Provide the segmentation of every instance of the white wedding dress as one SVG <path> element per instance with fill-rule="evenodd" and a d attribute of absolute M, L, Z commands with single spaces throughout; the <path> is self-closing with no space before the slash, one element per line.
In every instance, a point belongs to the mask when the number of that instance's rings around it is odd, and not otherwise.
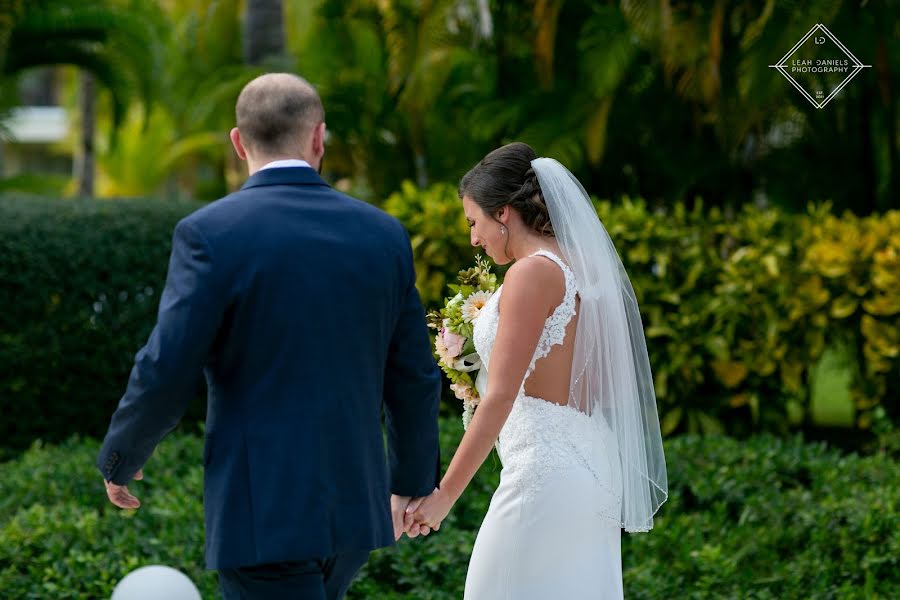
<path fill-rule="evenodd" d="M 576 409 L 525 395 L 524 386 L 536 363 L 565 342 L 567 324 L 576 316 L 576 279 L 569 267 L 553 253 L 543 250 L 536 253 L 555 262 L 565 272 L 565 297 L 546 321 L 533 358 L 509 416 L 499 436 L 498 452 L 503 466 L 500 481 L 475 542 L 465 585 L 465 600 L 611 600 L 623 598 L 621 555 L 621 468 L 614 434 L 603 419 L 593 419 Z M 488 369 L 498 326 L 501 286 L 482 309 L 474 325 L 473 341 L 484 366 Z"/>

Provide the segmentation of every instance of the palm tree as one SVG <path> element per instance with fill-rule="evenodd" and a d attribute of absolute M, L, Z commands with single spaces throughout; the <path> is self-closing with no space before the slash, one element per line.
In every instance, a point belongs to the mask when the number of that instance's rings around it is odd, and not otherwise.
<path fill-rule="evenodd" d="M 405 179 L 414 178 L 420 185 L 458 177 L 462 165 L 472 165 L 482 154 L 482 148 L 471 142 L 471 111 L 489 97 L 490 90 L 483 89 L 484 47 L 492 27 L 484 0 L 435 0 L 416 2 L 381 0 L 321 0 L 313 11 L 312 26 L 299 46 L 299 69 L 318 87 L 325 103 L 330 139 L 324 164 L 331 174 L 360 186 L 353 191 L 374 201 L 384 200 Z"/>
<path fill-rule="evenodd" d="M 114 121 L 120 122 L 125 113 L 130 98 L 137 95 L 149 101 L 154 95 L 154 76 L 159 66 L 159 34 L 160 14 L 148 2 L 126 7 L 114 1 L 84 3 L 71 0 L 2 0 L 7 4 L 5 18 L 0 19 L 0 77 L 9 78 L 26 69 L 38 66 L 58 64 L 74 65 L 92 73 L 112 94 Z"/>
<path fill-rule="evenodd" d="M 894 26 L 887 3 L 872 4 L 811 0 L 801 12 L 786 3 L 717 0 L 704 4 L 658 0 L 583 1 L 536 0 L 526 3 L 498 1 L 491 4 L 494 31 L 483 59 L 491 66 L 481 70 L 487 80 L 477 87 L 489 90 L 471 117 L 473 141 L 489 148 L 513 139 L 521 139 L 567 163 L 596 192 L 602 195 L 635 194 L 660 202 L 704 196 L 712 204 L 742 203 L 758 192 L 776 202 L 800 209 L 811 199 L 834 198 L 836 207 L 868 212 L 876 206 L 889 208 L 898 179 L 897 99 L 890 83 L 900 76 L 900 55 L 888 44 Z M 875 67 L 856 79 L 827 110 L 816 111 L 768 66 L 801 39 L 815 22 L 844 24 L 845 42 L 869 56 Z M 804 168 L 803 161 L 814 155 L 823 164 L 848 165 L 823 174 Z M 798 133 L 785 136 L 781 132 L 787 129 Z"/>
<path fill-rule="evenodd" d="M 453 91 L 448 86 L 452 85 L 454 74 L 464 72 L 468 75 L 477 65 L 481 57 L 463 42 L 466 36 L 449 30 L 448 24 L 459 18 L 458 9 L 463 4 L 456 0 L 432 0 L 411 5 L 385 0 L 378 0 L 376 4 L 387 54 L 388 91 L 400 112 L 405 116 L 406 129 L 413 156 L 412 161 L 417 184 L 421 187 L 428 185 L 430 156 L 428 145 L 429 129 L 427 118 L 440 104 L 442 97 Z M 467 25 L 472 26 L 482 16 L 471 14 Z"/>
<path fill-rule="evenodd" d="M 667 0 L 622 0 L 621 9 L 633 32 L 660 67 L 666 92 L 683 102 L 692 116 L 692 130 L 716 145 L 718 158 L 710 156 L 714 165 L 693 169 L 696 178 L 703 177 L 716 188 L 738 194 L 761 170 L 780 181 L 780 201 L 801 210 L 809 198 L 833 198 L 837 210 L 848 208 L 865 213 L 877 208 L 889 209 L 898 180 L 897 100 L 889 83 L 900 76 L 900 53 L 887 51 L 895 22 L 889 2 L 868 4 L 815 0 L 806 3 L 802 11 L 786 3 L 717 0 L 704 6 Z M 814 23 L 826 23 L 854 51 L 869 58 L 875 68 L 856 78 L 826 110 L 815 109 L 768 67 L 807 33 Z M 793 141 L 774 145 L 769 141 L 787 127 L 798 132 Z M 803 165 L 812 161 L 846 168 L 824 169 L 810 177 Z M 860 177 L 847 177 L 850 172 L 860 173 Z"/>
<path fill-rule="evenodd" d="M 162 3 L 166 25 L 161 40 L 161 61 L 164 66 L 157 74 L 157 100 L 149 112 L 133 105 L 120 129 L 120 138 L 115 146 L 98 148 L 99 188 L 102 195 L 124 196 L 164 194 L 183 194 L 202 199 L 215 199 L 240 184 L 243 178 L 240 166 L 228 161 L 233 154 L 226 134 L 234 123 L 234 105 L 239 92 L 249 80 L 263 72 L 266 66 L 245 66 L 241 46 L 233 41 L 240 39 L 243 17 L 241 0 L 172 0 Z M 151 164 L 146 163 L 146 156 L 158 157 Z"/>
<path fill-rule="evenodd" d="M 76 178 L 78 182 L 78 195 L 84 197 L 93 197 L 95 190 L 95 150 L 94 146 L 95 130 L 95 84 L 94 77 L 89 73 L 82 73 L 79 92 L 79 107 L 81 114 L 81 133 L 79 146 L 81 150 L 76 170 Z"/>
<path fill-rule="evenodd" d="M 155 95 L 155 74 L 158 70 L 158 55 L 159 13 L 149 4 L 124 5 L 113 1 L 85 3 L 74 0 L 3 0 L 0 10 L 0 70 L 0 86 L 7 88 L 18 73 L 33 67 L 58 64 L 75 65 L 91 75 L 82 86 L 83 131 L 81 137 L 81 191 L 93 193 L 93 78 L 97 79 L 111 93 L 114 125 L 121 124 L 131 97 L 138 96 L 149 103 Z M 5 98 L 6 105 L 14 103 L 14 99 Z"/>
<path fill-rule="evenodd" d="M 171 15 L 157 88 L 166 114 L 153 118 L 171 128 L 170 136 L 148 136 L 150 146 L 161 148 L 180 140 L 184 159 L 163 164 L 184 180 L 198 171 L 192 162 L 205 155 L 221 171 L 238 173 L 215 147 L 218 136 L 232 124 L 234 98 L 248 78 L 275 64 L 297 69 L 318 87 L 326 105 L 330 137 L 326 169 L 368 187 L 371 199 L 383 198 L 408 177 L 423 185 L 434 180 L 453 180 L 492 147 L 519 138 L 570 165 L 594 192 L 608 197 L 630 192 L 659 201 L 704 195 L 710 204 L 747 200 L 765 176 L 772 197 L 821 198 L 833 188 L 852 199 L 847 191 L 861 176 L 839 183 L 836 172 L 817 179 L 786 172 L 802 153 L 825 157 L 829 163 L 847 161 L 870 185 L 859 188 L 888 202 L 897 186 L 897 94 L 892 88 L 900 61 L 888 42 L 892 27 L 887 10 L 821 0 L 809 2 L 810 14 L 798 15 L 775 1 L 717 0 L 703 7 L 667 0 L 609 0 L 600 3 L 574 0 L 492 0 L 289 0 L 164 0 Z M 768 65 L 808 31 L 809 19 L 860 24 L 855 39 L 843 39 L 874 65 L 824 111 L 813 111 Z M 165 170 L 132 173 L 135 186 L 122 181 L 122 189 L 135 190 L 170 177 Z M 780 148 L 772 147 L 773 131 L 799 123 L 801 136 Z M 106 164 L 129 164 L 128 153 L 144 153 L 130 144 L 119 156 L 107 156 Z M 18 8 L 18 19 L 32 7 L 23 0 L 0 0 Z M 285 50 L 285 25 L 291 26 L 291 58 Z M 37 0 L 36 5 L 62 4 L 62 0 Z"/>

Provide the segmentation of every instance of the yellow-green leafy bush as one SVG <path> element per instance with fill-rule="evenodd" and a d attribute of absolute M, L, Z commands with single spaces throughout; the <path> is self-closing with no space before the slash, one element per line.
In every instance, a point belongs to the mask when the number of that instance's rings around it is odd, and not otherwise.
<path fill-rule="evenodd" d="M 699 202 L 691 210 L 680 204 L 665 210 L 650 210 L 642 200 L 625 199 L 618 203 L 594 201 L 599 216 L 609 231 L 634 285 L 642 311 L 664 433 L 686 431 L 748 433 L 755 430 L 787 431 L 809 422 L 811 376 L 827 347 L 847 347 L 855 359 L 851 390 L 858 428 L 870 428 L 874 414 L 896 415 L 900 366 L 900 212 L 861 218 L 849 214 L 834 216 L 828 206 L 812 207 L 802 216 L 748 206 L 731 217 L 714 208 L 706 211 Z M 454 187 L 442 183 L 421 191 L 409 183 L 387 200 L 386 209 L 406 224 L 415 246 L 420 293 L 427 308 L 436 308 L 458 271 L 471 265 L 476 251 L 470 245 L 464 215 Z"/>

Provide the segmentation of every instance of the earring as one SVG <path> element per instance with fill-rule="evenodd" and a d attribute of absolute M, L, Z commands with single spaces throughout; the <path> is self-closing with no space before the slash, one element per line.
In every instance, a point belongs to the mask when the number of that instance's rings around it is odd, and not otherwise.
<path fill-rule="evenodd" d="M 504 235 L 506 234 L 506 230 L 505 226 L 501 225 L 501 234 Z"/>

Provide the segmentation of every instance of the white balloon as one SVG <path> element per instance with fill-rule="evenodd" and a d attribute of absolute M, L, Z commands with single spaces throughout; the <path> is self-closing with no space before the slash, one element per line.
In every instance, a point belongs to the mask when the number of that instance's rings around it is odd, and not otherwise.
<path fill-rule="evenodd" d="M 191 580 L 183 573 L 171 567 L 160 565 L 153 565 L 136 569 L 124 577 L 116 586 L 110 600 L 202 600 L 200 593 Z"/>

